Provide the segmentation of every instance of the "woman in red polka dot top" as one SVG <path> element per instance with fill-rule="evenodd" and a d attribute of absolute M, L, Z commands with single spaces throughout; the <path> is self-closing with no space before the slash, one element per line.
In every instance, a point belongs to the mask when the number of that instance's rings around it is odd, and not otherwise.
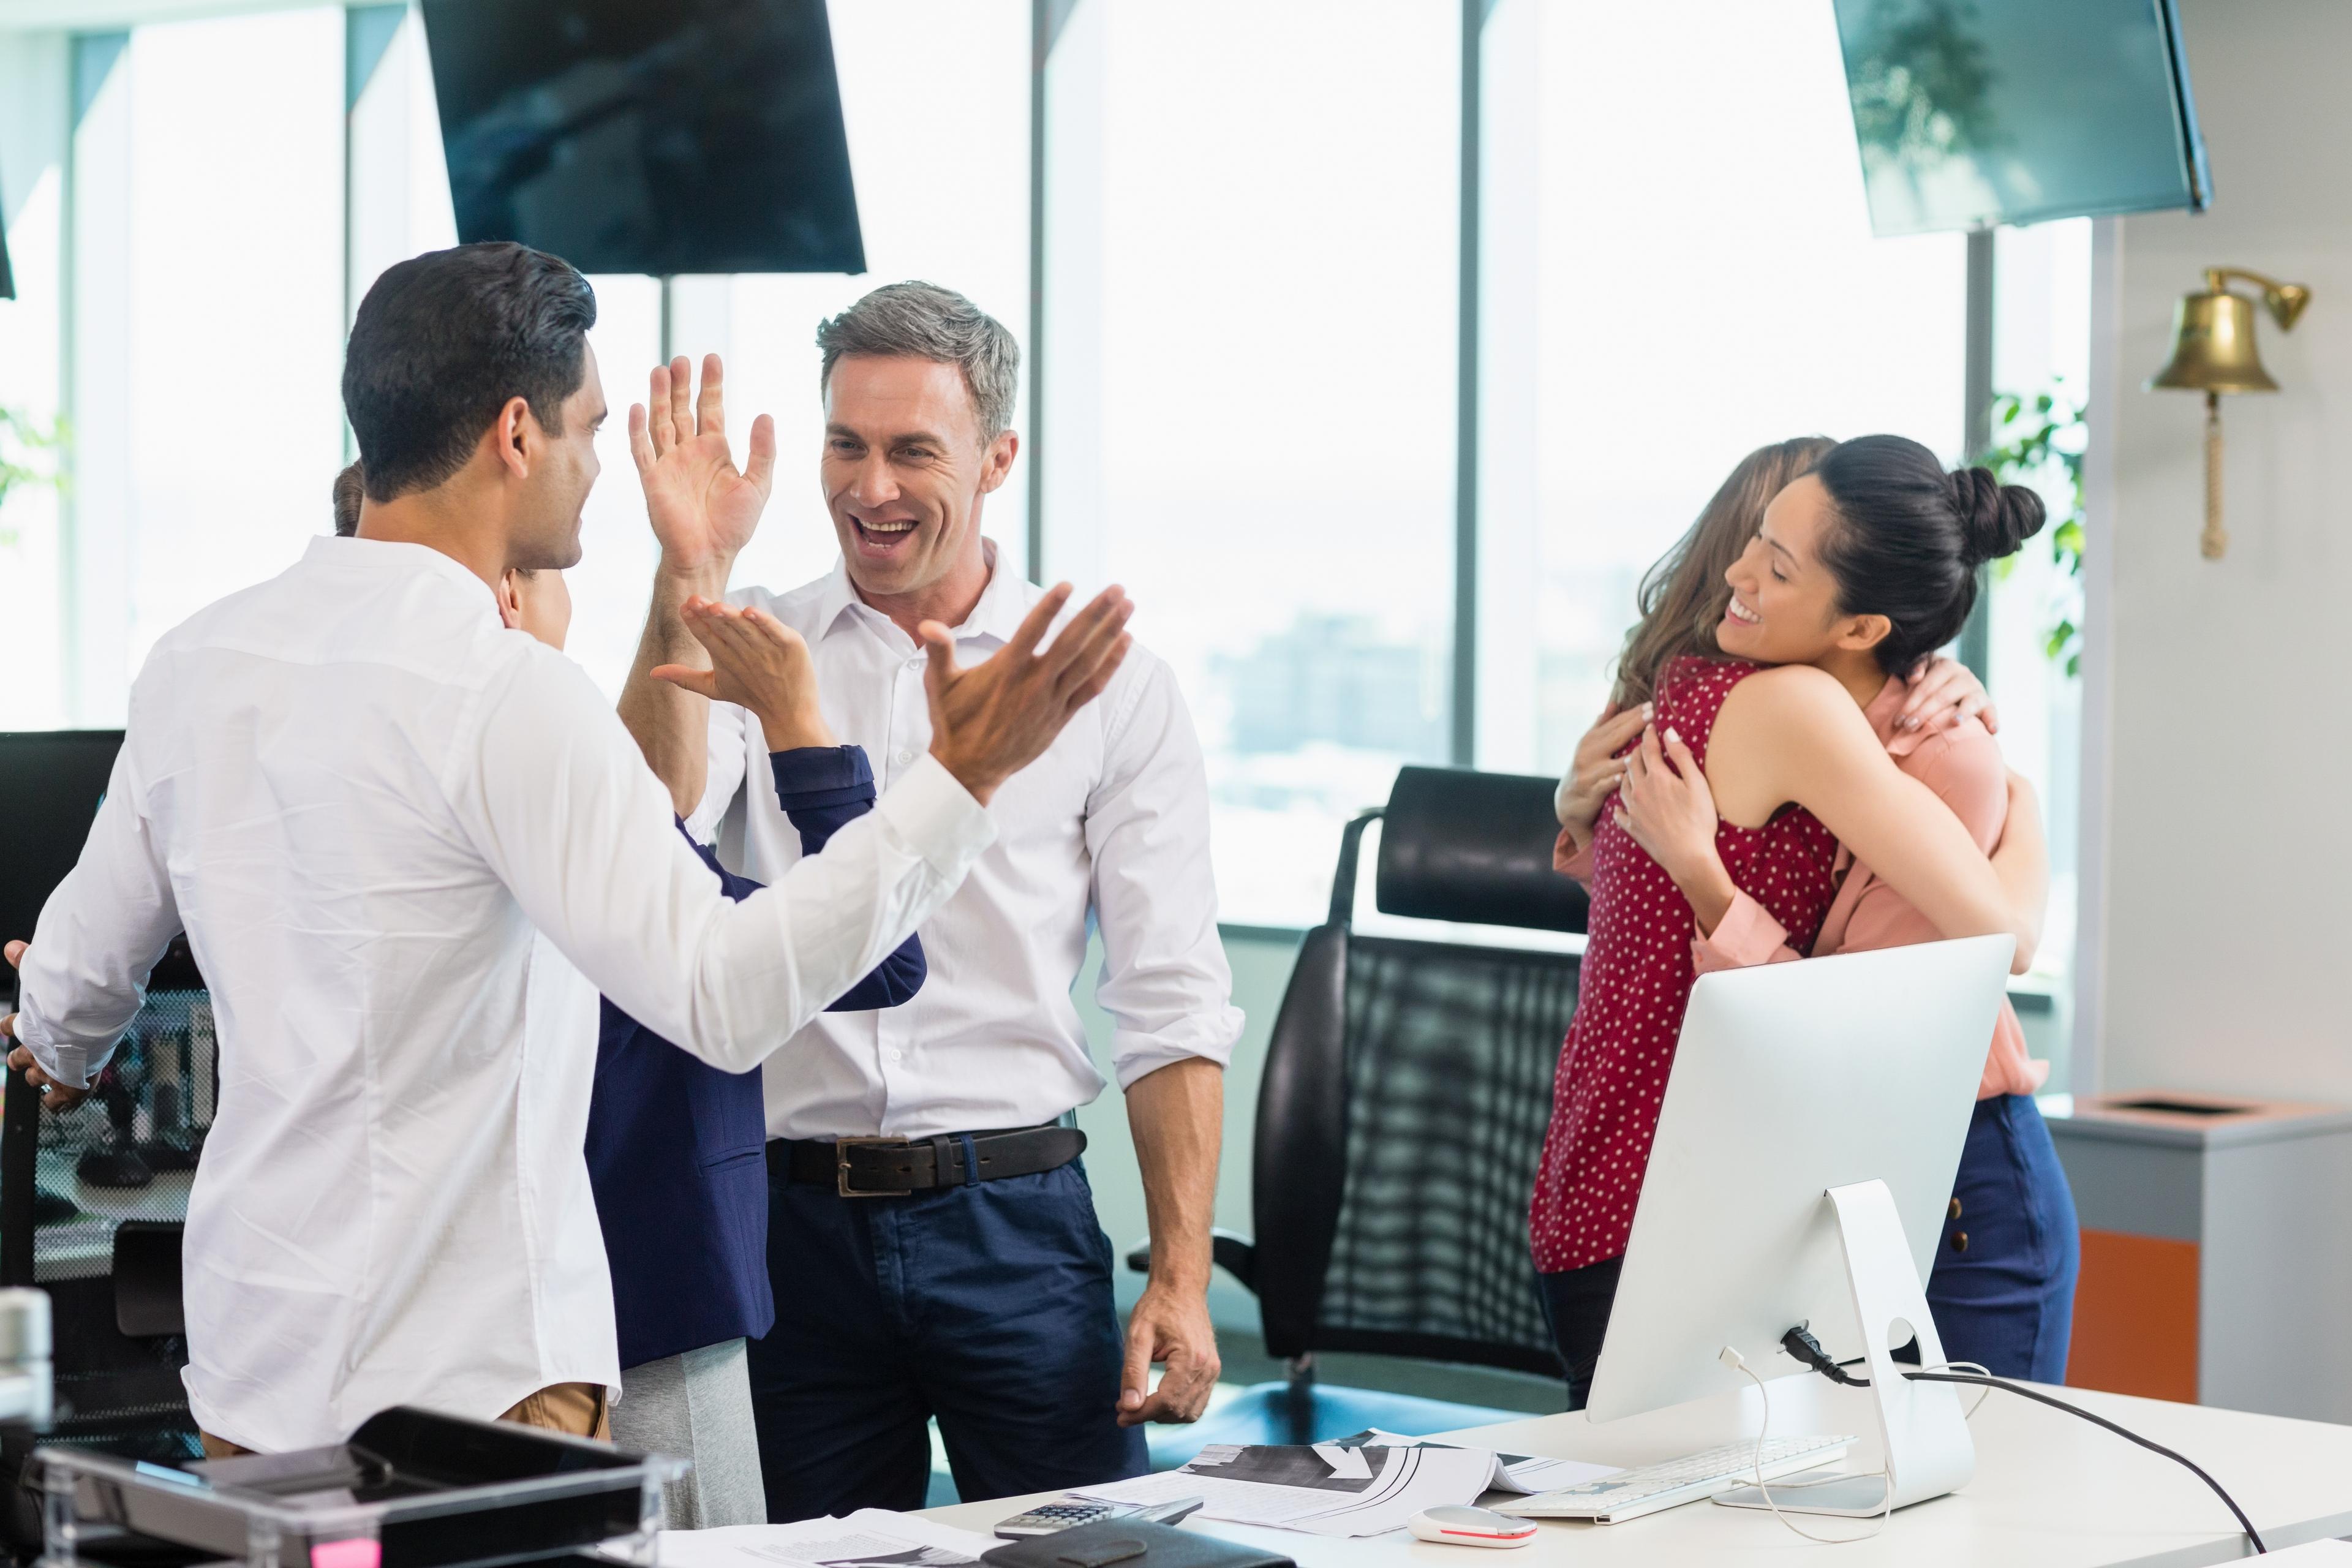
<path fill-rule="evenodd" d="M 1832 900 L 1841 842 L 1951 937 L 2011 931 L 2029 959 L 2040 908 L 2021 908 L 1951 811 L 1892 762 L 1865 717 L 1859 700 L 1843 681 L 1855 658 L 1883 646 L 1907 669 L 1956 636 L 1973 601 L 1976 566 L 2016 549 L 2043 521 L 2039 497 L 1976 468 L 1948 475 L 1926 447 L 1898 437 L 1869 437 L 1834 446 L 1793 442 L 1750 456 L 1708 509 L 1749 505 L 1764 514 L 1712 636 L 1727 658 L 1673 658 L 1657 669 L 1644 718 L 1706 770 L 1720 817 L 1716 847 L 1734 883 L 1801 946 L 1809 945 Z M 1582 1405 L 1597 1360 L 1694 974 L 1695 917 L 1676 883 L 1633 839 L 1613 800 L 1603 799 L 1578 865 L 1593 894 L 1578 1006 L 1562 1050 L 1551 1120 L 1530 1207 L 1530 1243 L 1575 1408 Z M 1764 620 L 1787 597 L 1802 601 L 1822 661 L 1769 668 L 1738 657 L 1752 649 L 1764 658 L 1781 625 Z"/>

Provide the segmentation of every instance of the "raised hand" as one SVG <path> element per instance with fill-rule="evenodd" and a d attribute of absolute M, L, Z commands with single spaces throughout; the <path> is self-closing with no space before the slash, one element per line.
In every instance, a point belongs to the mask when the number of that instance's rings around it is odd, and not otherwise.
<path fill-rule="evenodd" d="M 953 634 L 940 621 L 925 621 L 918 627 L 928 654 L 926 682 L 933 729 L 931 753 L 984 805 L 1003 782 L 1045 752 L 1076 711 L 1104 690 L 1132 644 L 1124 629 L 1134 607 L 1117 585 L 1106 589 L 1073 617 L 1042 653 L 1038 646 L 1073 591 L 1066 582 L 1050 590 L 1030 612 L 1005 646 L 982 663 L 961 670 L 955 663 Z"/>
<path fill-rule="evenodd" d="M 686 628 L 711 657 L 711 669 L 667 663 L 649 671 L 653 678 L 718 700 L 736 703 L 760 718 L 769 751 L 837 744 L 820 708 L 813 658 L 803 637 L 763 611 L 697 597 L 685 601 L 680 615 Z"/>
<path fill-rule="evenodd" d="M 717 570 L 723 584 L 723 572 L 751 537 L 771 492 L 776 450 L 773 420 L 763 414 L 752 423 L 746 468 L 737 470 L 724 430 L 721 359 L 713 353 L 704 358 L 698 395 L 693 395 L 690 361 L 682 356 L 651 372 L 648 405 L 632 405 L 629 414 L 630 446 L 646 495 L 650 523 L 662 550 L 664 569 L 677 575 L 701 576 Z"/>

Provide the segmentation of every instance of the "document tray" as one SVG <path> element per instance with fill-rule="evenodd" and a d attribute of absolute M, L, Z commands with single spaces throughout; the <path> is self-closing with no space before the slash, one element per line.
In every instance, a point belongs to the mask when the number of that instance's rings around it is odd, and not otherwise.
<path fill-rule="evenodd" d="M 625 1560 L 651 1565 L 665 1484 L 686 1473 L 683 1461 L 624 1453 L 604 1445 L 508 1423 L 485 1422 L 396 1406 L 368 1420 L 345 1444 L 284 1454 L 246 1456 L 173 1468 L 72 1448 L 42 1447 L 33 1457 L 44 1493 L 45 1562 L 56 1568 L 152 1556 L 158 1542 L 187 1548 L 203 1559 L 229 1559 L 257 1568 L 446 1568 L 459 1563 L 532 1562 L 596 1546 Z"/>

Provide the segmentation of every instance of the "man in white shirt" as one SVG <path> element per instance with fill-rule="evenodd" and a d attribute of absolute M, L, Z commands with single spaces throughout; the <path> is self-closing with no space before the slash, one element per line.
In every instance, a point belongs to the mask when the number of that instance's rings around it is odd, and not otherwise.
<path fill-rule="evenodd" d="M 925 1421 L 936 1416 L 961 1496 L 992 1497 L 1102 1481 L 1148 1468 L 1140 1422 L 1197 1418 L 1220 1366 L 1205 1302 L 1224 1067 L 1242 1026 L 1216 926 L 1203 760 L 1171 671 L 1139 647 L 1098 702 L 999 798 L 1000 839 L 920 929 L 929 978 L 906 1006 L 813 1019 L 767 1074 L 771 1270 L 778 1322 L 749 1355 L 771 1521 L 923 1504 L 929 1465 Z M 844 741 L 862 744 L 885 782 L 915 764 L 931 741 L 916 627 L 943 622 L 966 660 L 1001 646 L 1040 595 L 1004 569 L 981 531 L 984 503 L 1010 471 L 1017 347 L 1004 329 L 957 293 L 911 282 L 880 289 L 819 329 L 826 420 L 820 477 L 844 558 L 830 575 L 782 595 L 751 587 L 732 599 L 767 611 L 810 645 L 825 720 Z M 621 710 L 698 838 L 710 842 L 730 808 L 742 813 L 743 872 L 759 880 L 796 863 L 799 841 L 767 788 L 760 725 L 649 678 L 655 666 L 698 657 L 678 623 L 681 603 L 719 596 L 750 526 L 724 533 L 667 527 L 656 512 L 664 553 L 648 632 Z M 1144 1180 L 1151 1234 L 1151 1276 L 1120 1340 L 1108 1247 L 1095 1216 L 1074 1131 L 1055 1123 L 1103 1089 L 1072 1000 L 1092 921 L 1107 956 L 1097 998 L 1117 1023 L 1112 1049 Z M 656 376 L 655 402 L 686 396 L 682 362 Z"/>
<path fill-rule="evenodd" d="M 220 1044 L 218 1110 L 190 1198 L 184 1258 L 189 1404 L 212 1451 L 280 1450 L 341 1440 L 370 1415 L 403 1402 L 596 1433 L 617 1372 L 611 1288 L 583 1152 L 595 1026 L 551 1003 L 534 931 L 626 1010 L 705 1060 L 744 1071 L 850 985 L 950 894 L 998 832 L 986 804 L 1117 668 L 1125 606 L 1107 595 L 1040 657 L 1041 616 L 1002 660 L 957 674 L 944 627 L 931 632 L 935 742 L 865 817 L 765 890 L 732 903 L 675 829 L 667 796 L 582 669 L 500 621 L 493 587 L 506 571 L 572 565 L 604 400 L 586 337 L 595 300 L 567 263 L 513 245 L 485 245 L 420 256 L 386 271 L 358 310 L 344 370 L 344 402 L 363 456 L 366 496 L 356 539 L 320 538 L 293 569 L 200 612 L 159 641 L 131 688 L 125 742 L 79 865 L 46 904 L 23 970 L 13 1061 L 63 1100 L 88 1082 L 139 1006 L 146 973 L 183 926 L 211 989 Z M 715 509 L 764 500 L 774 443 L 762 426 L 743 474 L 707 441 L 677 443 L 646 486 Z M 715 385 L 699 422 L 718 426 Z"/>

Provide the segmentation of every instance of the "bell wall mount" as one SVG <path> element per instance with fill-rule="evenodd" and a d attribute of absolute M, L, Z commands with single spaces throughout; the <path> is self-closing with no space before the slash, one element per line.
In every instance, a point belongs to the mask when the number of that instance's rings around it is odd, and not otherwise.
<path fill-rule="evenodd" d="M 2223 557 L 2229 540 L 2223 521 L 2223 448 L 2219 401 L 2223 395 L 2276 392 L 2280 386 L 2261 363 L 2256 342 L 2255 300 L 2227 287 L 2234 279 L 2259 288 L 2262 301 L 2282 331 L 2292 330 L 2311 298 L 2305 286 L 2280 282 L 2241 268 L 2213 267 L 2205 270 L 2205 289 L 2184 297 L 2177 306 L 2172 358 L 2147 384 L 2151 389 L 2191 390 L 2205 394 L 2205 519 L 2200 551 L 2210 561 Z"/>

